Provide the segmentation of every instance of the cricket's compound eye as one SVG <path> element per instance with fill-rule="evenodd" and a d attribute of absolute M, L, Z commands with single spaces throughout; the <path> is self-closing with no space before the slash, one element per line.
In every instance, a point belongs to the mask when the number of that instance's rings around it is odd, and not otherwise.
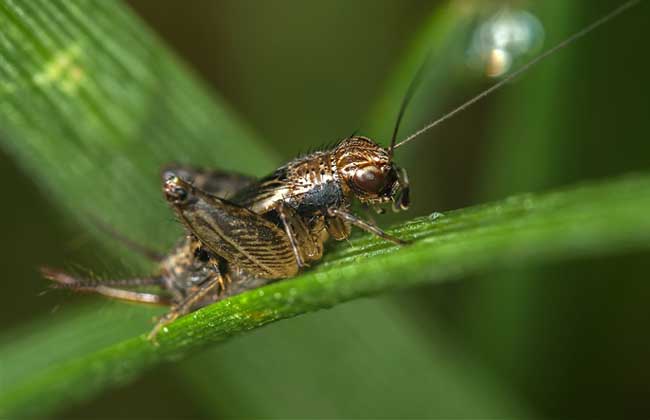
<path fill-rule="evenodd" d="M 352 178 L 355 185 L 357 187 L 365 192 L 379 194 L 385 188 L 387 180 L 385 174 L 378 168 L 374 166 L 368 166 L 357 170 L 356 170 Z"/>
<path fill-rule="evenodd" d="M 163 190 L 167 200 L 176 203 L 180 203 L 186 200 L 188 196 L 188 192 L 186 188 L 182 185 L 182 181 L 176 175 L 169 173 L 165 178 Z"/>

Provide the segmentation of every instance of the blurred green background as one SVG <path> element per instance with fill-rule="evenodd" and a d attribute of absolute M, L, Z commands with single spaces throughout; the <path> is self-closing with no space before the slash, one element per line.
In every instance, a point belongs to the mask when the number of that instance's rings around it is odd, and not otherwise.
<path fill-rule="evenodd" d="M 351 303 L 263 328 L 179 363 L 158 368 L 129 385 L 61 414 L 65 417 L 347 417 L 370 416 L 491 417 L 510 412 L 541 416 L 601 417 L 647 411 L 650 383 L 648 320 L 650 255 L 620 251 L 621 255 L 532 268 L 526 267 Z M 359 130 L 386 143 L 391 129 L 369 127 L 366 121 L 418 32 L 441 2 L 380 0 L 330 1 L 234 1 L 208 0 L 188 2 L 131 0 L 127 3 L 277 152 L 278 163 Z M 647 134 L 650 88 L 647 78 L 648 5 L 642 4 L 539 66 L 504 89 L 398 152 L 398 163 L 410 170 L 414 208 L 398 220 L 474 204 L 520 192 L 536 191 L 650 168 L 650 145 Z M 74 262 L 101 272 L 120 262 L 102 258 L 82 229 L 75 231 L 7 155 L 0 155 L 3 196 L 0 223 L 0 263 L 4 272 L 1 326 L 7 331 L 90 298 L 51 293 L 40 296 L 46 285 L 35 270 L 42 263 Z M 423 84 L 405 118 L 402 135 L 494 82 L 464 66 L 462 57 L 456 62 L 441 62 L 433 57 L 437 74 L 448 75 L 448 83 Z M 603 15 L 620 1 L 549 1 L 539 2 L 491 2 L 531 10 L 543 23 L 548 47 Z M 471 31 L 458 34 L 458 44 L 469 46 Z"/>

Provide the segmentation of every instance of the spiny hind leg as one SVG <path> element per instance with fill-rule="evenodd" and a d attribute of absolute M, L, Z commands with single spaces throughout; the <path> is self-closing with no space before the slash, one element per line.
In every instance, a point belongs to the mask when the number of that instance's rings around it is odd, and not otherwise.
<path fill-rule="evenodd" d="M 329 209 L 328 213 L 330 217 L 336 217 L 350 224 L 375 235 L 399 245 L 404 245 L 410 243 L 387 233 L 381 229 L 365 221 L 350 213 L 337 209 Z"/>
<path fill-rule="evenodd" d="M 155 338 L 162 328 L 169 324 L 178 318 L 192 311 L 193 307 L 208 295 L 216 290 L 222 295 L 230 283 L 228 279 L 216 271 L 215 274 L 203 283 L 198 289 L 191 293 L 184 299 L 171 307 L 170 311 L 166 314 L 159 318 L 156 324 L 148 336 L 149 341 L 156 342 Z"/>
<path fill-rule="evenodd" d="M 52 286 L 53 288 L 66 289 L 72 290 L 76 292 L 95 293 L 112 298 L 122 300 L 134 302 L 164 305 L 171 305 L 171 299 L 163 295 L 126 290 L 115 286 L 126 287 L 161 286 L 161 277 L 106 280 L 101 282 L 75 277 L 63 271 L 45 267 L 40 270 L 44 277 L 55 282 Z"/>

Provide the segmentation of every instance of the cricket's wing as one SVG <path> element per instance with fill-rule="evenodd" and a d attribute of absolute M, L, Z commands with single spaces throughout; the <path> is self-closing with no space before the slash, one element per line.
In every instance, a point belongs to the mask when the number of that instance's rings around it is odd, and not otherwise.
<path fill-rule="evenodd" d="M 263 214 L 276 208 L 278 203 L 288 198 L 291 193 L 291 189 L 289 181 L 287 177 L 287 169 L 286 166 L 278 169 L 271 174 L 250 184 L 239 191 L 232 197 L 232 201 L 241 206 L 249 209 L 258 214 Z"/>
<path fill-rule="evenodd" d="M 232 264 L 258 277 L 273 279 L 290 277 L 296 274 L 299 268 L 288 237 L 280 227 L 252 211 L 226 200 L 195 190 L 190 204 L 177 209 L 182 221 L 199 240 L 213 252 L 222 257 Z"/>

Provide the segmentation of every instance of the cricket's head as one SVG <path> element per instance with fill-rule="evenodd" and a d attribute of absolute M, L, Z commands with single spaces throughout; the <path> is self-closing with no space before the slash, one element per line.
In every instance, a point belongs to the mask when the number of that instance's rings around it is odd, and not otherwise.
<path fill-rule="evenodd" d="M 369 138 L 358 136 L 353 136 L 342 141 L 336 148 L 334 152 L 338 175 L 343 182 L 344 190 L 355 197 L 363 203 L 373 205 L 382 204 L 392 202 L 394 210 L 407 209 L 409 205 L 409 188 L 406 171 L 396 166 L 389 151 L 383 148 Z"/>

